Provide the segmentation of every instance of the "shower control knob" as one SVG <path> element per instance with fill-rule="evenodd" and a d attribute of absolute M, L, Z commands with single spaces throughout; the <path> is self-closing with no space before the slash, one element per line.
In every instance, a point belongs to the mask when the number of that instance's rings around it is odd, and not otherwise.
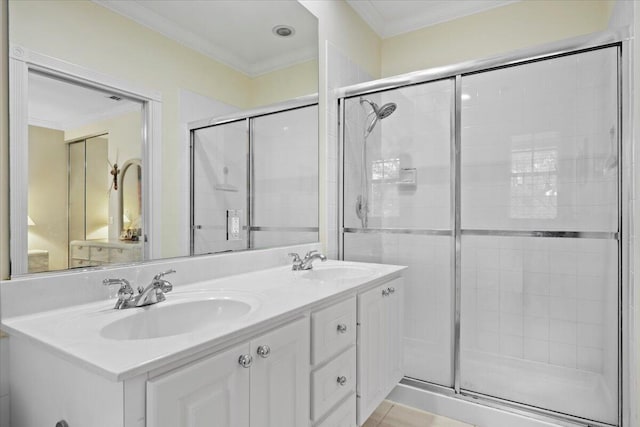
<path fill-rule="evenodd" d="M 264 358 L 268 358 L 270 354 L 270 347 L 267 345 L 262 345 L 257 348 L 257 353 L 260 357 Z"/>
<path fill-rule="evenodd" d="M 337 331 L 342 334 L 348 333 L 347 332 L 347 325 L 345 324 L 338 324 L 337 327 Z"/>
<path fill-rule="evenodd" d="M 243 368 L 249 368 L 252 364 L 252 360 L 253 362 L 252 356 L 248 354 L 244 354 L 239 357 L 238 362 Z"/>
<path fill-rule="evenodd" d="M 347 380 L 346 376 L 340 376 L 338 377 L 337 378 L 337 383 L 341 386 L 342 386 L 346 385 L 347 381 Z"/>

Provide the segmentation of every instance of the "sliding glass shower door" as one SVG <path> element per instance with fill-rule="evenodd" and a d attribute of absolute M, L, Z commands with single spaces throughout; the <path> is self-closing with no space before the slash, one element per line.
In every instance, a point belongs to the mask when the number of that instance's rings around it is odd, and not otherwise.
<path fill-rule="evenodd" d="M 345 100 L 344 155 L 344 258 L 350 260 L 408 265 L 405 275 L 404 357 L 405 375 L 447 386 L 453 386 L 453 297 L 451 252 L 453 248 L 451 188 L 451 154 L 454 79 L 438 81 Z"/>
<path fill-rule="evenodd" d="M 347 260 L 405 264 L 404 369 L 406 377 L 451 388 L 462 399 L 478 398 L 589 424 L 618 425 L 620 402 L 620 301 L 622 289 L 620 155 L 619 46 L 612 46 L 553 57 L 458 74 L 443 80 L 392 87 L 393 81 L 382 91 L 358 95 L 357 88 L 342 100 L 342 257 Z"/>
<path fill-rule="evenodd" d="M 617 48 L 609 48 L 462 77 L 461 212 L 461 389 L 615 425 L 618 418 L 618 153 Z"/>

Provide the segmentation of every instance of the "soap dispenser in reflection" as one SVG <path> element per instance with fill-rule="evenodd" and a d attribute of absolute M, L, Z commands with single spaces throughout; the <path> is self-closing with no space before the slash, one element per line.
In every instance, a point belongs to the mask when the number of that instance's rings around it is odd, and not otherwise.
<path fill-rule="evenodd" d="M 241 220 L 242 210 L 234 209 L 227 209 L 227 241 L 241 240 L 240 232 L 241 228 Z"/>

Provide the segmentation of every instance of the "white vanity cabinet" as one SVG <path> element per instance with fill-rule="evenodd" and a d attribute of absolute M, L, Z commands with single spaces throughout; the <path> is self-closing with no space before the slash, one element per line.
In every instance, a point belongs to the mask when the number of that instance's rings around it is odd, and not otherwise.
<path fill-rule="evenodd" d="M 402 267 L 380 266 L 386 273 L 365 281 L 291 282 L 291 277 L 299 277 L 289 270 L 275 269 L 269 283 L 283 282 L 288 288 L 273 287 L 274 297 L 262 292 L 257 320 L 226 327 L 221 323 L 209 331 L 205 328 L 189 335 L 161 338 L 120 341 L 101 338 L 92 341 L 92 346 L 84 345 L 86 339 L 129 313 L 112 311 L 112 305 L 101 302 L 78 307 L 69 312 L 58 311 L 3 322 L 11 336 L 11 427 L 51 426 L 64 419 L 70 427 L 321 427 L 360 427 L 402 377 Z M 193 298 L 220 295 L 220 288 L 204 289 L 199 284 Z M 146 310 L 135 310 L 134 316 L 143 316 Z M 247 274 L 242 280 L 257 280 Z M 281 299 L 284 293 L 292 297 L 288 300 Z M 81 357 L 74 346 L 81 346 Z M 70 334 L 62 339 L 57 334 Z"/>
<path fill-rule="evenodd" d="M 200 427 L 220 426 L 239 427 L 296 427 L 308 425 L 309 403 L 309 318 L 304 318 L 257 337 L 251 341 L 158 377 L 147 381 L 147 426 L 160 427 L 175 427 L 179 426 Z"/>
<path fill-rule="evenodd" d="M 401 277 L 385 283 L 359 295 L 358 300 L 358 325 L 357 360 L 358 383 L 357 396 L 357 407 L 358 425 L 362 425 L 403 376 L 402 363 L 402 330 L 403 284 Z"/>

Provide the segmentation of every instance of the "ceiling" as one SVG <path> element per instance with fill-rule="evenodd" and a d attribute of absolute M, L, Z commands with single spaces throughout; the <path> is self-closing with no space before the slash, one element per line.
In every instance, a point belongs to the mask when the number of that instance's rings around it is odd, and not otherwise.
<path fill-rule="evenodd" d="M 100 120 L 104 120 L 137 110 L 141 112 L 142 104 L 122 97 L 120 101 L 109 98 L 113 94 L 46 76 L 30 70 L 29 74 L 28 121 L 29 125 L 44 127 L 63 131 L 76 128 Z"/>
<path fill-rule="evenodd" d="M 317 20 L 308 10 L 296 1 L 287 0 L 273 1 L 251 0 L 127 0 L 91 0 L 96 3 L 158 32 L 182 44 L 229 66 L 246 75 L 253 77 L 313 59 L 317 59 L 318 39 Z M 272 30 L 274 26 L 283 24 L 295 27 L 295 34 L 288 38 L 279 38 L 273 35 Z"/>
<path fill-rule="evenodd" d="M 359 14 L 380 37 L 384 39 L 415 30 L 510 4 L 520 0 L 346 0 L 351 7 Z"/>

